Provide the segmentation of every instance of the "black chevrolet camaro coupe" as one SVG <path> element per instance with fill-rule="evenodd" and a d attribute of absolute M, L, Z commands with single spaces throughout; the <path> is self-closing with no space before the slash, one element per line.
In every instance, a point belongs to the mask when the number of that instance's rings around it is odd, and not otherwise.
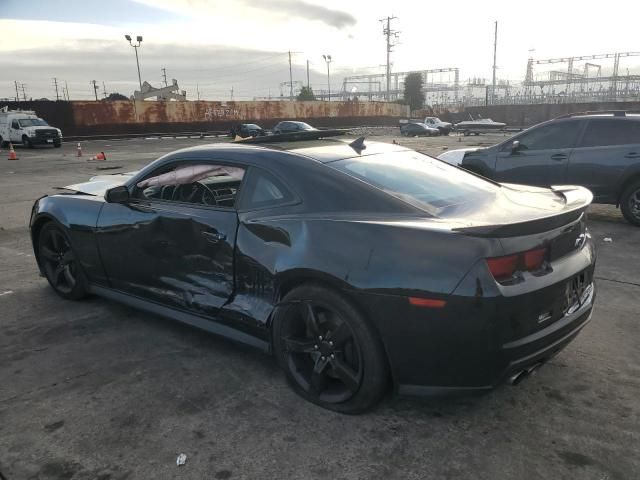
<path fill-rule="evenodd" d="M 95 294 L 132 305 L 274 353 L 294 389 L 307 400 L 340 412 L 357 413 L 373 406 L 391 389 L 400 394 L 423 395 L 484 391 L 506 381 L 519 379 L 563 349 L 590 320 L 595 293 L 593 281 L 595 253 L 584 215 L 593 195 L 582 187 L 560 186 L 549 189 L 496 183 L 403 147 L 360 140 L 350 143 L 343 140 L 318 140 L 260 145 L 215 144 L 181 150 L 165 155 L 136 173 L 101 176 L 36 201 L 31 214 L 31 233 L 38 266 L 58 295 L 72 300 Z"/>

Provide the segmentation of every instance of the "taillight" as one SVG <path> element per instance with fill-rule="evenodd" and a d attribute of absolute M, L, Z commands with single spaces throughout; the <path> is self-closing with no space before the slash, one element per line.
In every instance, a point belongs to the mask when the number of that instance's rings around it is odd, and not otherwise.
<path fill-rule="evenodd" d="M 524 263 L 527 271 L 535 271 L 540 269 L 545 259 L 546 252 L 546 248 L 540 248 L 531 250 L 524 253 Z"/>
<path fill-rule="evenodd" d="M 492 274 L 496 280 L 501 281 L 511 278 L 517 270 L 518 259 L 518 255 L 510 255 L 510 256 L 491 258 L 487 259 L 487 263 Z"/>
<path fill-rule="evenodd" d="M 541 269 L 545 260 L 547 252 L 546 248 L 541 247 L 524 252 L 507 256 L 490 258 L 486 259 L 490 272 L 497 281 L 502 282 L 511 279 L 517 271 L 526 271 L 533 272 Z"/>

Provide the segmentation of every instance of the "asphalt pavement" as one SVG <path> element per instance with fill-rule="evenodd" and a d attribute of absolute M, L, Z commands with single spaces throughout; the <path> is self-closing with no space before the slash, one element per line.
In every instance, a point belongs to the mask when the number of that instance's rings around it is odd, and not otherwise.
<path fill-rule="evenodd" d="M 150 139 L 83 142 L 83 157 L 76 157 L 76 144 L 64 144 L 61 149 L 41 148 L 31 150 L 16 148 L 20 160 L 6 161 L 6 148 L 0 154 L 0 479 L 98 479 L 102 480 L 133 479 L 541 479 L 619 480 L 640 479 L 640 228 L 628 225 L 614 206 L 591 206 L 588 221 L 598 250 L 597 303 L 592 320 L 574 342 L 532 376 L 515 387 L 507 385 L 481 397 L 435 400 L 388 398 L 377 410 L 361 416 L 345 416 L 321 409 L 294 395 L 272 358 L 198 330 L 98 298 L 77 302 L 64 301 L 53 293 L 36 268 L 27 227 L 32 201 L 57 187 L 84 181 L 92 175 L 136 170 L 157 157 L 175 149 L 224 139 Z M 491 144 L 504 138 L 500 135 L 407 139 L 389 134 L 376 139 L 398 142 L 434 155 L 446 149 L 478 144 Z M 102 150 L 108 158 L 103 163 L 86 159 Z M 187 463 L 177 467 L 175 458 L 184 452 Z"/>

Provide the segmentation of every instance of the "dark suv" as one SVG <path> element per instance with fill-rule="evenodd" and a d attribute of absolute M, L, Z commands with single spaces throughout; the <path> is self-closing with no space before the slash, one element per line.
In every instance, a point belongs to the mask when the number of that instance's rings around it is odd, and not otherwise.
<path fill-rule="evenodd" d="M 461 163 L 462 167 L 500 182 L 544 186 L 570 184 L 585 186 L 594 193 L 594 202 L 612 204 L 620 207 L 624 216 L 630 223 L 640 226 L 640 114 L 619 111 L 609 112 L 590 112 L 566 115 L 537 125 L 501 143 L 488 148 L 466 152 Z"/>

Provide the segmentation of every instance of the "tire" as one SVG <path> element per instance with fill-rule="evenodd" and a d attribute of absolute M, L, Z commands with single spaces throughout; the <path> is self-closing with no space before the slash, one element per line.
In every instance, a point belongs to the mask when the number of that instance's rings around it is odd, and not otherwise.
<path fill-rule="evenodd" d="M 88 295 L 88 283 L 77 256 L 74 252 L 68 237 L 62 228 L 52 222 L 48 222 L 40 229 L 38 240 L 38 259 L 43 272 L 49 283 L 56 293 L 63 298 L 73 300 L 78 300 Z"/>
<path fill-rule="evenodd" d="M 33 144 L 32 143 L 26 135 L 25 134 L 22 138 L 22 145 L 28 148 L 33 148 Z"/>
<path fill-rule="evenodd" d="M 59 148 L 61 147 L 61 143 L 59 140 L 58 142 L 54 142 L 54 148 Z"/>
<path fill-rule="evenodd" d="M 620 200 L 621 210 L 624 217 L 628 222 L 636 226 L 640 226 L 640 180 L 636 180 L 626 187 L 621 196 Z"/>
<path fill-rule="evenodd" d="M 329 410 L 347 414 L 359 414 L 378 404 L 387 392 L 389 371 L 381 342 L 358 309 L 340 293 L 320 285 L 306 284 L 292 290 L 283 299 L 282 306 L 277 309 L 272 326 L 274 353 L 294 391 L 307 400 Z"/>

